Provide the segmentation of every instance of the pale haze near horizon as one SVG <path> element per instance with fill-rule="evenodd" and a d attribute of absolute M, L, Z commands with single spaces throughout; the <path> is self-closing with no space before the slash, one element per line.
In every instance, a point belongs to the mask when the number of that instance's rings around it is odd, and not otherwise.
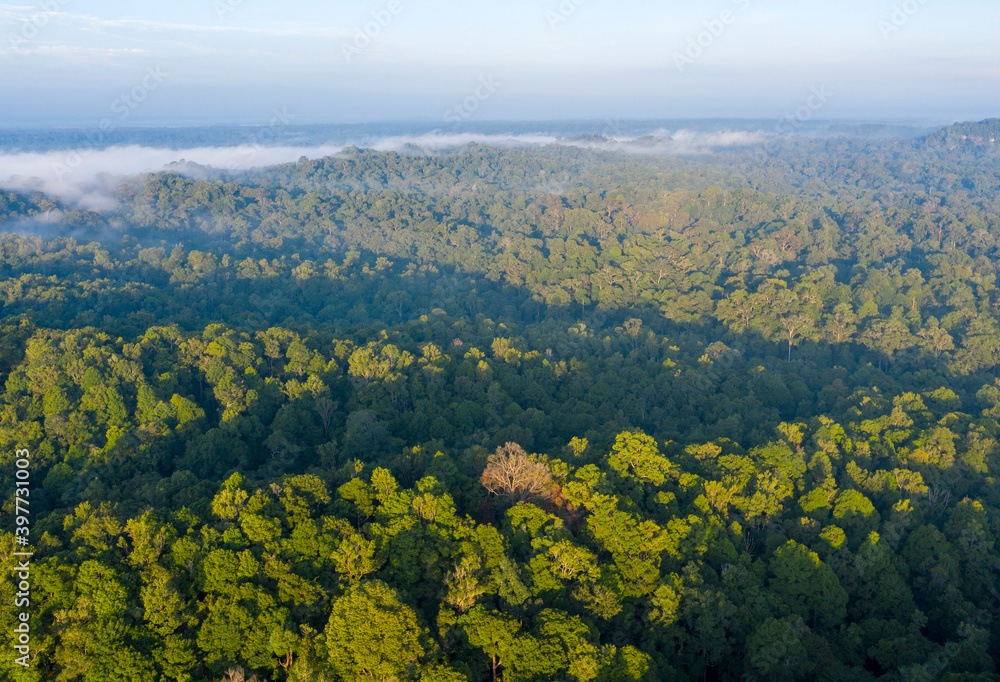
<path fill-rule="evenodd" d="M 933 0 L 898 2 L 847 0 L 835 3 L 809 3 L 780 0 L 731 0 L 703 3 L 579 0 L 547 1 L 389 0 L 356 2 L 185 0 L 170 3 L 45 1 L 38 4 L 0 4 L 0 71 L 6 91 L 0 102 L 0 127 L 45 126 L 92 127 L 109 118 L 116 125 L 267 124 L 273 110 L 288 111 L 300 124 L 412 119 L 441 120 L 458 105 L 463 120 L 713 117 L 777 119 L 817 103 L 816 88 L 830 94 L 810 113 L 817 118 L 952 122 L 994 116 L 1000 112 L 1000 55 L 995 46 L 1000 24 L 1000 3 Z"/>

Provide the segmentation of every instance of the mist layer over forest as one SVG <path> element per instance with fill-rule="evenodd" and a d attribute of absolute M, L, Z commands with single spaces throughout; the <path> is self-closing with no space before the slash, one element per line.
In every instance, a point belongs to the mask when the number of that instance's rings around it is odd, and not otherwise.
<path fill-rule="evenodd" d="M 77 130 L 0 132 L 0 434 L 5 510 L 0 562 L 13 567 L 16 450 L 31 451 L 32 666 L 0 656 L 0 678 L 16 680 L 222 680 L 241 672 L 272 680 L 993 680 L 1000 651 L 997 468 L 1000 464 L 1000 257 L 1000 120 L 930 130 L 911 126 L 808 124 L 789 131 L 777 122 L 498 124 L 441 132 L 413 126 L 120 130 L 104 141 Z M 14 585 L 4 582 L 0 610 L 14 623 Z M 0 631 L 4 651 L 16 644 L 10 629 Z"/>

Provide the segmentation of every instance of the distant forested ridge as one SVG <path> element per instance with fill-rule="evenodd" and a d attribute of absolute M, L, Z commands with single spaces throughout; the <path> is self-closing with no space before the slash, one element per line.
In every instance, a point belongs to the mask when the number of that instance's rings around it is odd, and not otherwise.
<path fill-rule="evenodd" d="M 0 561 L 12 568 L 15 449 L 31 452 L 32 664 L 27 670 L 0 656 L 0 678 L 27 681 L 234 680 L 241 672 L 272 680 L 994 680 L 1000 653 L 1000 489 L 1000 379 L 1000 153 L 990 140 L 996 120 L 905 139 L 791 138 L 685 157 L 625 154 L 570 146 L 500 149 L 474 144 L 448 154 L 377 152 L 353 148 L 334 156 L 238 174 L 188 165 L 123 181 L 110 211 L 87 211 L 43 194 L 0 192 L 0 433 L 4 512 Z M 15 623 L 14 582 L 0 583 L 3 623 Z M 5 625 L 0 643 L 10 653 L 15 634 Z"/>
<path fill-rule="evenodd" d="M 1000 119 L 989 119 L 976 123 L 963 123 L 948 127 L 929 136 L 930 141 L 953 148 L 961 144 L 966 147 L 975 146 L 990 148 L 995 152 L 998 137 L 1000 139 Z"/>

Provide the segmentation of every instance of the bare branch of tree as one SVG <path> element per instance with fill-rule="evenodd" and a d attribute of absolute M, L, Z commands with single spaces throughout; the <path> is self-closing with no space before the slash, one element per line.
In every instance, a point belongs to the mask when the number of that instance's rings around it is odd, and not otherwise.
<path fill-rule="evenodd" d="M 551 474 L 545 465 L 531 460 L 521 446 L 515 443 L 506 443 L 488 458 L 486 468 L 481 477 L 481 483 L 493 494 L 513 503 L 537 499 L 547 499 L 552 497 L 554 484 Z"/>

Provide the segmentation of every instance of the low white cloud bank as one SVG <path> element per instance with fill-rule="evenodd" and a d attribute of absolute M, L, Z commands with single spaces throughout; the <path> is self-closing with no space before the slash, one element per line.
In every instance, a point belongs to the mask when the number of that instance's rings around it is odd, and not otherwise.
<path fill-rule="evenodd" d="M 240 146 L 202 147 L 183 149 L 154 148 L 137 145 L 44 152 L 22 152 L 0 153 L 0 188 L 20 192 L 41 191 L 76 207 L 94 210 L 107 210 L 114 206 L 113 192 L 127 178 L 147 172 L 157 172 L 183 162 L 227 170 L 244 170 L 292 162 L 304 157 L 314 159 L 336 154 L 351 146 L 383 151 L 441 153 L 457 150 L 471 143 L 500 147 L 542 146 L 556 144 L 606 151 L 646 154 L 680 154 L 707 153 L 721 148 L 762 143 L 766 140 L 765 134 L 743 131 L 725 131 L 703 134 L 683 130 L 671 132 L 661 130 L 645 136 L 634 138 L 595 135 L 566 138 L 546 134 L 506 135 L 483 135 L 459 133 L 431 133 L 414 136 L 397 136 L 360 140 L 352 145 L 330 144 L 315 146 L 270 146 L 249 143 Z M 187 173 L 183 167 L 174 167 L 178 172 Z"/>
<path fill-rule="evenodd" d="M 538 134 L 502 135 L 487 135 L 468 133 L 441 133 L 434 132 L 416 136 L 394 136 L 362 141 L 355 146 L 382 151 L 405 151 L 415 149 L 431 152 L 445 152 L 461 148 L 472 143 L 498 147 L 542 146 L 559 142 L 560 138 L 554 135 Z"/>
<path fill-rule="evenodd" d="M 272 165 L 295 160 L 305 155 L 315 158 L 339 152 L 342 146 L 300 147 L 272 147 L 246 145 L 237 147 L 206 147 L 179 150 L 138 146 L 122 146 L 103 149 L 90 149 L 0 154 L 0 188 L 23 192 L 40 191 L 81 208 L 103 210 L 114 206 L 113 191 L 127 178 L 144 173 L 162 171 L 171 164 L 185 161 L 222 169 L 239 170 Z"/>
<path fill-rule="evenodd" d="M 564 144 L 606 151 L 654 155 L 706 154 L 725 148 L 763 144 L 768 140 L 768 134 L 752 131 L 722 131 L 710 133 L 700 133 L 684 129 L 672 132 L 661 129 L 640 137 L 624 137 L 613 135 L 594 140 L 585 136 L 560 141 Z"/>

